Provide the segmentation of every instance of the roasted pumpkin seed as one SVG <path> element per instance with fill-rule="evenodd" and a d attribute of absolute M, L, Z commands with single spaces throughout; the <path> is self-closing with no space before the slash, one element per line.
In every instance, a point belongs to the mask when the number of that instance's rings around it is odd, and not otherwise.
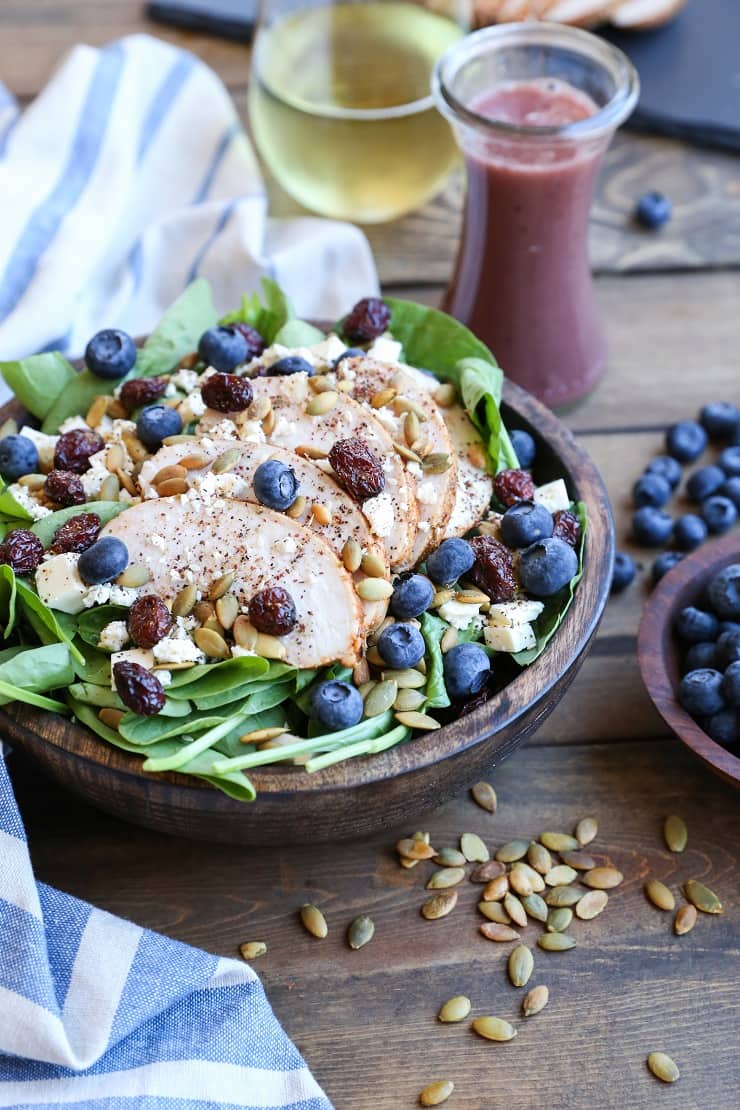
<path fill-rule="evenodd" d="M 332 514 L 328 507 L 319 503 L 313 503 L 311 506 L 311 514 L 316 523 L 322 526 L 326 526 L 332 523 Z"/>
<path fill-rule="evenodd" d="M 230 658 L 230 651 L 226 642 L 219 633 L 209 628 L 203 627 L 196 630 L 193 634 L 193 638 L 198 647 L 210 658 L 219 659 L 226 659 Z"/>
<path fill-rule="evenodd" d="M 675 897 L 668 887 L 660 881 L 656 879 L 650 879 L 645 885 L 645 892 L 647 897 L 652 904 L 663 911 L 672 911 L 675 907 Z"/>
<path fill-rule="evenodd" d="M 584 873 L 581 877 L 583 883 L 587 886 L 594 889 L 611 889 L 621 884 L 624 876 L 617 868 L 605 866 L 594 868 Z"/>
<path fill-rule="evenodd" d="M 418 455 L 405 444 L 394 441 L 393 446 L 398 454 L 407 461 L 417 463 L 415 464 L 420 465 L 422 461 L 420 456 Z"/>
<path fill-rule="evenodd" d="M 512 1040 L 516 1035 L 516 1031 L 512 1025 L 503 1019 L 489 1016 L 483 1016 L 475 1019 L 472 1024 L 473 1030 L 480 1036 L 486 1039 L 499 1042 L 506 1042 Z"/>
<path fill-rule="evenodd" d="M 576 870 L 566 865 L 562 864 L 552 868 L 545 877 L 545 884 L 551 887 L 564 886 L 571 884 L 576 879 L 578 874 Z"/>
<path fill-rule="evenodd" d="M 151 580 L 151 572 L 148 567 L 142 564 L 131 564 L 120 574 L 116 580 L 116 585 L 126 588 L 139 588 Z"/>
<path fill-rule="evenodd" d="M 579 845 L 585 846 L 592 842 L 596 837 L 598 832 L 598 823 L 595 817 L 589 815 L 579 820 L 575 830 L 575 836 Z"/>
<path fill-rule="evenodd" d="M 395 399 L 397 392 L 394 388 L 389 387 L 376 392 L 371 398 L 371 406 L 375 409 L 379 409 L 389 404 Z"/>
<path fill-rule="evenodd" d="M 110 707 L 103 707 L 98 712 L 98 719 L 109 728 L 117 731 L 121 721 L 125 714 L 123 711 Z"/>
<path fill-rule="evenodd" d="M 419 438 L 421 434 L 421 423 L 416 413 L 412 412 L 408 412 L 405 417 L 404 422 L 404 437 L 407 445 L 412 448 L 415 443 Z"/>
<path fill-rule="evenodd" d="M 218 456 L 213 463 L 211 469 L 214 474 L 220 474 L 229 472 L 237 465 L 242 455 L 242 449 L 238 448 L 232 448 L 227 450 Z"/>
<path fill-rule="evenodd" d="M 703 884 L 695 880 L 688 880 L 684 886 L 684 891 L 688 901 L 694 905 L 699 911 L 709 914 L 720 914 L 724 913 L 722 904 L 716 894 Z"/>
<path fill-rule="evenodd" d="M 286 654 L 286 646 L 276 637 L 261 633 L 257 633 L 256 641 L 254 649 L 257 655 L 263 658 L 273 660 L 282 660 Z"/>
<path fill-rule="evenodd" d="M 558 852 L 563 851 L 576 850 L 579 846 L 578 840 L 574 837 L 566 834 L 555 832 L 546 832 L 540 835 L 539 840 L 549 850 Z"/>
<path fill-rule="evenodd" d="M 313 936 L 319 939 L 324 939 L 328 934 L 328 927 L 323 914 L 319 908 L 314 904 L 309 903 L 302 906 L 300 910 L 300 919 L 305 929 Z"/>
<path fill-rule="evenodd" d="M 232 594 L 226 594 L 217 600 L 215 606 L 218 619 L 225 630 L 230 630 L 233 626 L 236 619 L 239 614 L 239 603 L 236 597 Z"/>
<path fill-rule="evenodd" d="M 426 700 L 425 694 L 417 689 L 401 689 L 398 693 L 393 705 L 394 709 L 402 712 L 419 710 Z"/>
<path fill-rule="evenodd" d="M 337 402 L 339 395 L 337 390 L 329 389 L 312 397 L 307 406 L 307 413 L 311 416 L 321 416 L 325 415 L 333 409 Z"/>
<path fill-rule="evenodd" d="M 499 875 L 492 880 L 485 886 L 482 897 L 484 901 L 499 901 L 504 898 L 509 889 L 509 878 L 505 875 Z"/>
<path fill-rule="evenodd" d="M 192 583 L 183 588 L 174 598 L 171 610 L 174 617 L 184 617 L 190 614 L 197 600 L 197 587 Z"/>
<path fill-rule="evenodd" d="M 561 862 L 574 869 L 580 871 L 585 871 L 593 869 L 597 866 L 597 861 L 588 853 L 582 850 L 572 851 L 574 852 L 565 851 L 560 854 Z"/>
<path fill-rule="evenodd" d="M 440 648 L 443 654 L 445 654 L 458 644 L 459 636 L 458 630 L 453 626 L 451 626 L 446 629 L 440 641 Z"/>
<path fill-rule="evenodd" d="M 480 781 L 471 788 L 471 794 L 473 799 L 478 806 L 488 812 L 494 814 L 497 808 L 497 798 L 495 790 L 491 784 L 485 781 Z M 453 630 L 451 627 L 448 632 Z"/>
<path fill-rule="evenodd" d="M 390 582 L 382 578 L 369 577 L 362 580 L 356 586 L 356 591 L 361 598 L 366 601 L 382 601 L 391 597 L 393 593 L 393 587 Z"/>
<path fill-rule="evenodd" d="M 157 487 L 163 483 L 171 479 L 187 479 L 188 472 L 185 468 L 175 464 L 161 468 L 154 476 L 151 480 L 153 486 Z M 120 454 L 112 463 L 112 470 L 114 470 L 124 465 L 125 460 L 121 451 Z M 108 448 L 108 459 L 111 459 L 111 453 L 112 447 L 121 445 L 115 444 Z"/>
<path fill-rule="evenodd" d="M 474 833 L 463 833 L 460 839 L 460 849 L 468 862 L 475 862 L 484 863 L 490 859 L 490 854 L 488 848 L 480 837 Z"/>
<path fill-rule="evenodd" d="M 608 894 L 602 890 L 592 890 L 583 895 L 577 903 L 575 910 L 576 916 L 582 920 L 592 920 L 602 912 L 608 903 Z"/>
<path fill-rule="evenodd" d="M 347 938 L 349 947 L 356 951 L 371 941 L 374 935 L 375 929 L 374 923 L 370 917 L 366 915 L 360 915 L 353 920 L 348 927 Z"/>
<path fill-rule="evenodd" d="M 549 888 L 544 897 L 546 904 L 551 907 L 571 907 L 577 904 L 585 895 L 583 891 L 571 886 Z"/>
<path fill-rule="evenodd" d="M 260 957 L 267 953 L 267 944 L 261 941 L 245 942 L 239 946 L 239 950 L 240 954 L 245 961 L 250 961 Z"/>
<path fill-rule="evenodd" d="M 525 996 L 522 1002 L 522 1012 L 525 1017 L 533 1016 L 542 1011 L 548 1003 L 549 997 L 549 988 L 545 985 L 538 985 L 529 991 Z"/>
<path fill-rule="evenodd" d="M 375 578 L 384 578 L 387 573 L 387 569 L 384 559 L 379 555 L 372 552 L 369 552 L 362 556 L 361 563 L 361 569 L 368 577 Z"/>
<path fill-rule="evenodd" d="M 527 853 L 529 845 L 528 841 L 524 840 L 513 840 L 500 847 L 495 854 L 495 859 L 500 862 L 509 863 L 517 861 L 523 858 Z"/>
<path fill-rule="evenodd" d="M 533 892 L 539 893 L 545 890 L 546 886 L 543 876 L 526 862 L 520 860 L 513 863 L 511 867 L 511 872 L 518 872 L 528 878 Z"/>
<path fill-rule="evenodd" d="M 503 943 L 519 939 L 519 934 L 508 925 L 498 922 L 487 921 L 479 926 L 479 931 L 485 938 L 498 943 Z M 490 905 L 499 906 L 498 902 Z"/>
<path fill-rule="evenodd" d="M 362 550 L 360 545 L 356 539 L 350 537 L 346 542 L 342 550 L 342 561 L 345 567 L 349 572 L 354 573 L 359 569 L 362 559 Z"/>
<path fill-rule="evenodd" d="M 465 876 L 465 870 L 461 867 L 454 867 L 452 868 L 442 868 L 433 873 L 426 885 L 426 889 L 444 889 L 455 886 L 464 880 Z"/>
<path fill-rule="evenodd" d="M 492 901 L 482 900 L 478 904 L 477 908 L 488 920 L 500 925 L 511 925 L 511 918 L 500 901 Z"/>
<path fill-rule="evenodd" d="M 678 816 L 672 815 L 667 817 L 664 823 L 664 836 L 666 844 L 670 851 L 676 853 L 680 853 L 684 851 L 686 847 L 688 836 L 687 828 L 684 821 Z"/>
<path fill-rule="evenodd" d="M 547 951 L 554 952 L 560 952 L 572 949 L 576 946 L 576 941 L 572 937 L 565 933 L 559 932 L 546 932 L 539 936 L 537 942 L 539 947 Z"/>
<path fill-rule="evenodd" d="M 439 1011 L 437 1016 L 439 1021 L 443 1023 L 456 1023 L 465 1019 L 469 1014 L 472 1008 L 470 999 L 462 994 L 448 999 L 442 1006 Z"/>
<path fill-rule="evenodd" d="M 381 681 L 375 685 L 365 700 L 365 716 L 369 718 L 381 715 L 386 712 L 392 707 L 398 692 L 397 684 L 393 681 Z"/>
<path fill-rule="evenodd" d="M 201 453 L 188 455 L 180 459 L 180 465 L 188 471 L 202 469 L 210 466 L 211 460 L 207 455 Z"/>
<path fill-rule="evenodd" d="M 387 679 L 395 681 L 399 689 L 420 689 L 426 685 L 426 681 L 425 676 L 418 671 L 410 668 L 403 670 L 384 670 L 382 674 L 383 679 Z"/>
<path fill-rule="evenodd" d="M 647 1058 L 647 1066 L 654 1076 L 662 1082 L 670 1084 L 676 1082 L 680 1076 L 680 1070 L 672 1058 L 663 1052 L 652 1052 Z"/>
<path fill-rule="evenodd" d="M 233 584 L 234 580 L 234 572 L 230 571 L 222 575 L 213 582 L 209 590 L 208 595 L 209 600 L 214 602 L 228 592 Z"/>
<path fill-rule="evenodd" d="M 256 647 L 258 632 L 245 615 L 240 615 L 235 620 L 232 631 L 236 644 L 246 650 L 254 651 Z"/>
<path fill-rule="evenodd" d="M 434 474 L 442 474 L 451 468 L 451 460 L 449 455 L 445 453 L 431 453 L 420 461 L 425 473 Z"/>
<path fill-rule="evenodd" d="M 437 404 L 441 407 L 449 407 L 454 404 L 457 396 L 456 389 L 453 383 L 449 382 L 445 382 L 440 384 L 434 392 L 433 397 Z"/>
<path fill-rule="evenodd" d="M 528 860 L 533 869 L 543 876 L 553 868 L 553 861 L 549 851 L 542 845 L 539 842 L 533 841 L 528 845 L 527 856 Z"/>
<path fill-rule="evenodd" d="M 435 731 L 441 727 L 440 723 L 434 718 L 418 711 L 404 711 L 395 713 L 395 719 L 401 724 L 412 729 L 424 731 Z"/>
<path fill-rule="evenodd" d="M 505 896 L 503 902 L 504 908 L 514 922 L 522 927 L 527 926 L 527 919 L 526 912 L 522 903 L 519 898 L 510 891 Z"/>
<path fill-rule="evenodd" d="M 489 860 L 474 869 L 470 876 L 470 880 L 475 883 L 486 883 L 497 876 L 505 874 L 506 868 L 500 861 L 494 860 Z"/>
<path fill-rule="evenodd" d="M 508 973 L 512 985 L 519 988 L 525 986 L 529 980 L 534 969 L 534 959 L 531 950 L 525 945 L 520 944 L 510 953 L 508 961 Z"/>
<path fill-rule="evenodd" d="M 447 1080 L 439 1080 L 431 1083 L 425 1086 L 420 1093 L 419 1098 L 420 1105 L 424 1107 L 435 1107 L 441 1105 L 448 1100 L 454 1089 L 454 1082 Z"/>
<path fill-rule="evenodd" d="M 328 452 L 321 448 L 310 445 L 299 445 L 294 448 L 295 453 L 301 457 L 307 458 L 315 461 L 316 460 L 326 459 L 328 456 Z"/>
<path fill-rule="evenodd" d="M 434 857 L 434 862 L 444 868 L 452 867 L 453 868 L 464 867 L 466 860 L 462 853 L 456 849 L 446 847 L 437 851 L 437 853 Z"/>
<path fill-rule="evenodd" d="M 422 916 L 428 920 L 436 920 L 447 916 L 455 908 L 458 898 L 458 894 L 456 890 L 446 890 L 434 895 L 423 903 L 420 911 Z"/>
<path fill-rule="evenodd" d="M 551 909 L 546 922 L 546 928 L 548 932 L 565 932 L 572 922 L 573 916 L 573 910 L 567 907 L 560 907 Z"/>
<path fill-rule="evenodd" d="M 508 876 L 510 886 L 517 895 L 524 897 L 534 892 L 530 877 L 521 869 L 517 870 L 513 866 Z"/>
<path fill-rule="evenodd" d="M 305 496 L 299 495 L 292 504 L 286 511 L 286 515 L 292 519 L 297 519 L 303 515 L 306 510 L 307 504 L 307 500 Z"/>
<path fill-rule="evenodd" d="M 118 501 L 121 487 L 118 477 L 114 474 L 109 474 L 103 481 L 97 495 L 96 500 L 109 501 Z"/>
<path fill-rule="evenodd" d="M 684 935 L 693 929 L 697 920 L 697 909 L 693 904 L 681 906 L 676 915 L 674 921 L 674 930 L 677 935 Z"/>
<path fill-rule="evenodd" d="M 406 859 L 418 861 L 432 858 L 435 854 L 435 850 L 429 844 L 420 838 L 413 837 L 409 838 L 403 838 L 396 842 L 395 849 L 400 856 Z"/>
<path fill-rule="evenodd" d="M 522 903 L 528 916 L 543 923 L 547 921 L 548 915 L 548 907 L 544 900 L 536 893 L 523 897 Z"/>

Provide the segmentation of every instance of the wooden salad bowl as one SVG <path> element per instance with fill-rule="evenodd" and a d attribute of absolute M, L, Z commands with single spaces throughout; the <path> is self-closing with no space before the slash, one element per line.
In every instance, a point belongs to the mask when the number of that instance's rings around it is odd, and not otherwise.
<path fill-rule="evenodd" d="M 660 715 L 682 742 L 711 770 L 736 788 L 740 787 L 740 759 L 710 737 L 679 703 L 677 693 L 681 675 L 681 646 L 673 631 L 676 616 L 685 606 L 700 605 L 703 594 L 713 576 L 726 565 L 740 561 L 740 535 L 733 533 L 700 548 L 682 561 L 661 580 L 650 596 L 644 607 L 638 635 L 638 658 L 641 674 L 649 695 Z"/>
<path fill-rule="evenodd" d="M 583 575 L 566 617 L 540 657 L 481 708 L 434 731 L 374 756 L 352 759 L 312 774 L 297 766 L 260 768 L 249 775 L 259 794 L 255 803 L 239 802 L 202 782 L 177 773 L 155 774 L 143 772 L 141 758 L 110 746 L 73 720 L 19 703 L 0 708 L 1 734 L 26 752 L 56 781 L 95 806 L 131 822 L 178 836 L 231 843 L 256 844 L 293 843 L 359 837 L 383 827 L 413 827 L 414 820 L 489 773 L 548 717 L 574 679 L 597 628 L 609 595 L 614 550 L 613 527 L 608 496 L 594 463 L 555 416 L 525 391 L 506 381 L 502 414 L 509 426 L 528 429 L 538 442 L 537 476 L 540 482 L 564 476 L 572 496 L 585 502 L 589 514 Z M 15 401 L 0 409 L 0 418 L 25 419 L 25 412 Z"/>

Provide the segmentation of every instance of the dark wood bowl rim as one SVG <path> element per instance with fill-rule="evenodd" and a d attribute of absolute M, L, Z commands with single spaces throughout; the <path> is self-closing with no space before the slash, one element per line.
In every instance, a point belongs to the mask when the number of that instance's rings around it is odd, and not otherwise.
<path fill-rule="evenodd" d="M 589 516 L 583 574 L 567 615 L 541 656 L 480 709 L 431 733 L 367 759 L 351 760 L 309 775 L 300 768 L 275 766 L 247 772 L 258 792 L 275 796 L 307 793 L 341 791 L 398 778 L 460 754 L 490 738 L 503 727 L 514 725 L 535 703 L 542 704 L 563 675 L 584 652 L 595 633 L 609 595 L 614 551 L 613 528 L 608 497 L 596 465 L 552 412 L 525 391 L 508 380 L 504 382 L 503 408 L 512 410 L 518 426 L 526 425 L 561 460 L 573 496 L 585 499 Z M 93 736 L 83 725 L 25 705 L 6 715 L 0 708 L 0 719 L 6 724 L 11 738 L 40 740 L 82 760 L 103 763 L 109 771 L 146 781 L 151 790 L 159 780 L 193 791 L 212 790 L 209 784 L 179 773 L 155 775 L 141 771 L 141 756 L 115 748 L 96 736 L 101 755 L 100 761 L 76 750 L 63 741 L 76 735 Z M 14 399 L 0 409 L 0 418 L 25 419 L 27 414 Z M 62 739 L 50 734 L 44 723 L 53 718 L 66 724 Z"/>
<path fill-rule="evenodd" d="M 713 541 L 692 553 L 661 579 L 645 603 L 638 632 L 638 660 L 642 678 L 650 698 L 663 719 L 682 742 L 708 766 L 731 784 L 740 787 L 740 759 L 712 739 L 678 702 L 677 693 L 680 676 L 680 650 L 672 629 L 675 616 L 684 607 L 698 602 L 705 587 L 716 572 L 734 560 L 740 562 L 740 535 L 732 534 Z"/>

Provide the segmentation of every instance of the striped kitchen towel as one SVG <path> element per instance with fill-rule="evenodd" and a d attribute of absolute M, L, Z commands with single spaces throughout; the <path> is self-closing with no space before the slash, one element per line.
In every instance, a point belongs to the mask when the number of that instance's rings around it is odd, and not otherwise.
<path fill-rule="evenodd" d="M 40 96 L 22 114 L 0 83 L 0 359 L 12 359 L 49 348 L 79 355 L 91 335 L 102 326 L 118 326 L 137 336 L 150 330 L 185 286 L 200 274 L 210 280 L 219 309 L 236 308 L 242 293 L 256 288 L 261 274 L 272 276 L 290 295 L 300 316 L 335 320 L 361 297 L 377 292 L 377 275 L 366 237 L 352 225 L 312 218 L 268 219 L 266 192 L 252 148 L 240 124 L 231 98 L 218 77 L 193 55 L 147 35 L 133 35 L 101 49 L 76 46 Z"/>
<path fill-rule="evenodd" d="M 71 1108 L 83 1110 L 331 1110 L 331 1106 L 273 1014 L 257 976 L 247 964 L 210 955 L 141 928 L 34 880 L 24 831 L 0 746 L 0 1107 Z"/>

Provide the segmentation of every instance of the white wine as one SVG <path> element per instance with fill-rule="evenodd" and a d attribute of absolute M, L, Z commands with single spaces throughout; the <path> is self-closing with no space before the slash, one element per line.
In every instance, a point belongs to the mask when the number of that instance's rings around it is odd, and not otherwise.
<path fill-rule="evenodd" d="M 370 3 L 357 5 L 345 3 L 297 11 L 262 29 L 257 37 L 249 95 L 250 120 L 259 151 L 281 186 L 305 207 L 325 215 L 367 223 L 387 221 L 415 208 L 436 192 L 456 160 L 456 147 L 448 123 L 436 112 L 429 90 L 433 65 L 446 48 L 462 36 L 461 29 L 453 20 L 411 3 Z"/>

